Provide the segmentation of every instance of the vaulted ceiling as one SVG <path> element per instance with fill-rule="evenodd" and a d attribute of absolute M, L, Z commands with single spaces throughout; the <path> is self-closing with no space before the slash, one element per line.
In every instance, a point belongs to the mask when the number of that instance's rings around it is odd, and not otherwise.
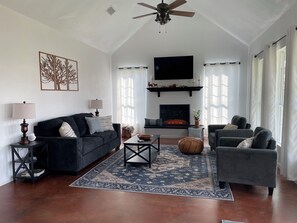
<path fill-rule="evenodd" d="M 162 0 L 0 0 L 0 4 L 33 19 L 49 26 L 63 33 L 107 53 L 112 53 L 143 26 L 149 21 L 155 19 L 154 15 L 134 20 L 132 17 L 153 12 L 153 10 L 141 6 L 136 3 L 143 2 L 155 6 Z M 190 22 L 193 19 L 198 19 L 202 16 L 206 18 L 246 45 L 250 44 L 286 12 L 297 0 L 194 0 L 187 0 L 187 3 L 176 10 L 196 11 L 194 18 L 188 18 L 177 16 L 170 22 L 172 23 L 177 19 L 184 19 Z M 107 11 L 111 7 L 116 11 L 111 15 Z M 170 4 L 173 0 L 164 1 Z"/>

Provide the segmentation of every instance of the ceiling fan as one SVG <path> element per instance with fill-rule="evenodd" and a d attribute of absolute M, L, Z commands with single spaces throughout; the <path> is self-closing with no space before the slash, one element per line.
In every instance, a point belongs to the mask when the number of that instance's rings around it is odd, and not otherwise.
<path fill-rule="evenodd" d="M 151 15 L 156 15 L 156 17 L 155 21 L 163 25 L 167 23 L 171 20 L 170 15 L 181 16 L 189 17 L 193 17 L 195 13 L 195 12 L 182 11 L 172 10 L 186 3 L 188 1 L 184 0 L 176 0 L 173 2 L 169 4 L 164 3 L 163 0 L 162 1 L 162 2 L 157 5 L 157 7 L 152 6 L 145 3 L 138 3 L 138 4 L 143 6 L 157 11 L 158 12 L 155 12 L 138 16 L 132 18 L 135 19 L 140 18 Z"/>

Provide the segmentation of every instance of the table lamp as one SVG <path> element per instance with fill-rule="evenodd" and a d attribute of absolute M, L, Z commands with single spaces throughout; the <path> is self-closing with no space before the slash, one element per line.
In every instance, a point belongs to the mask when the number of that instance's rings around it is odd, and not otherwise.
<path fill-rule="evenodd" d="M 17 103 L 13 104 L 13 107 L 12 118 L 17 119 L 23 119 L 23 121 L 20 125 L 21 127 L 21 131 L 23 134 L 22 138 L 21 136 L 21 140 L 19 143 L 24 145 L 30 143 L 26 134 L 28 130 L 28 123 L 26 123 L 26 119 L 30 119 L 35 118 L 36 114 L 35 109 L 35 104 L 33 103 L 26 103 L 25 101 L 22 103 Z"/>
<path fill-rule="evenodd" d="M 91 108 L 96 109 L 95 111 L 95 115 L 98 116 L 99 116 L 99 112 L 98 109 L 102 109 L 103 107 L 103 101 L 101 100 L 95 99 L 97 100 L 91 100 Z"/>

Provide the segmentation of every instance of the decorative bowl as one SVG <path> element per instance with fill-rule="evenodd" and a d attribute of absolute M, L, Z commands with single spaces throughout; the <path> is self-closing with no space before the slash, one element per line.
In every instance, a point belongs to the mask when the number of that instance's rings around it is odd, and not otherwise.
<path fill-rule="evenodd" d="M 147 134 L 139 134 L 138 137 L 139 139 L 144 140 L 150 140 L 151 139 L 151 135 Z"/>

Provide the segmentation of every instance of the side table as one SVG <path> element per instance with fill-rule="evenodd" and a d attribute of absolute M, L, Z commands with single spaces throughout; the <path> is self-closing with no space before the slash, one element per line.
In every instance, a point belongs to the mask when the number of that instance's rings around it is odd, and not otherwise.
<path fill-rule="evenodd" d="M 25 145 L 18 143 L 11 144 L 12 158 L 13 180 L 15 183 L 16 179 L 26 179 L 31 180 L 33 184 L 37 179 L 46 174 L 47 170 L 47 157 L 48 147 L 47 143 L 40 141 L 33 141 Z"/>
<path fill-rule="evenodd" d="M 190 137 L 194 137 L 202 139 L 204 142 L 204 125 L 203 127 L 201 124 L 199 128 L 191 127 L 188 128 L 188 136 Z"/>

